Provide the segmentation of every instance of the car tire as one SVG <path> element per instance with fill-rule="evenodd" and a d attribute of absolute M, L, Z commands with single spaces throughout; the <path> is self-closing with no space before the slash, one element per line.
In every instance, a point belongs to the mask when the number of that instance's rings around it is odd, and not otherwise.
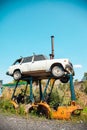
<path fill-rule="evenodd" d="M 18 80 L 21 79 L 21 72 L 18 70 L 16 70 L 13 75 L 14 80 Z"/>
<path fill-rule="evenodd" d="M 70 78 L 68 76 L 64 76 L 59 80 L 63 83 L 67 83 L 68 82 Z"/>
<path fill-rule="evenodd" d="M 64 71 L 62 66 L 58 65 L 54 65 L 51 70 L 52 75 L 56 78 L 59 78 L 63 76 L 64 75 Z"/>

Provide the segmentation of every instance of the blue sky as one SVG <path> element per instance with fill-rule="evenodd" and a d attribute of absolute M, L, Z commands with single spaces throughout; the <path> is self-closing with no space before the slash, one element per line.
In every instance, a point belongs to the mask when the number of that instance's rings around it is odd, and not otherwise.
<path fill-rule="evenodd" d="M 49 57 L 49 55 L 51 52 L 51 40 L 50 36 L 53 35 L 55 36 L 54 40 L 55 58 L 69 58 L 71 62 L 72 62 L 74 66 L 75 74 L 74 79 L 78 79 L 81 80 L 83 76 L 84 72 L 87 72 L 87 58 L 86 60 L 87 53 L 86 55 L 87 47 L 87 1 L 85 0 L 0 0 L 0 79 L 1 81 L 2 79 L 4 83 L 10 82 L 14 79 L 6 75 L 6 72 L 8 68 L 15 60 L 21 56 L 29 56 L 33 54 L 33 52 L 36 54 L 44 54 Z"/>

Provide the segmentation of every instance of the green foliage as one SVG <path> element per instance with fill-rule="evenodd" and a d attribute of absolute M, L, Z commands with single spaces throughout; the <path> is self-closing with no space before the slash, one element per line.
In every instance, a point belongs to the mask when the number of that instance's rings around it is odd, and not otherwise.
<path fill-rule="evenodd" d="M 83 81 L 83 83 L 81 85 L 81 90 L 83 87 L 83 93 L 84 91 L 87 95 L 87 80 Z"/>
<path fill-rule="evenodd" d="M 60 95 L 59 97 L 59 93 L 57 89 L 58 88 L 55 88 L 52 93 L 50 97 L 49 103 L 51 107 L 56 107 L 60 104 L 61 100 Z"/>
<path fill-rule="evenodd" d="M 84 91 L 87 95 L 87 81 L 84 82 L 85 87 Z"/>
<path fill-rule="evenodd" d="M 84 91 L 87 95 L 87 88 L 86 86 Z"/>
<path fill-rule="evenodd" d="M 87 72 L 85 72 L 82 80 L 85 81 L 87 80 Z"/>
<path fill-rule="evenodd" d="M 0 112 L 2 112 L 14 114 L 19 115 L 17 114 L 22 115 L 26 114 L 25 113 L 24 110 L 24 106 L 23 105 L 19 105 L 21 106 L 17 109 L 16 110 L 10 100 L 0 100 Z"/>
<path fill-rule="evenodd" d="M 71 119 L 73 122 L 78 122 L 79 123 L 86 122 L 87 124 L 87 107 L 85 107 L 81 112 L 80 116 L 72 116 Z"/>
<path fill-rule="evenodd" d="M 16 113 L 23 116 L 24 114 L 25 116 L 25 112 L 24 105 L 20 104 L 19 108 L 16 110 Z"/>
<path fill-rule="evenodd" d="M 12 104 L 11 104 L 10 100 L 0 100 L 0 110 L 3 112 L 7 112 L 16 113 L 15 109 L 14 109 Z"/>
<path fill-rule="evenodd" d="M 60 83 L 59 86 L 58 90 L 59 88 L 62 92 L 70 90 L 70 88 L 69 83 L 63 84 Z"/>
<path fill-rule="evenodd" d="M 83 113 L 87 114 L 87 108 L 86 106 L 83 110 Z"/>
<path fill-rule="evenodd" d="M 38 116 L 37 111 L 38 110 L 35 109 L 31 110 L 31 112 L 29 114 L 34 117 L 37 117 Z"/>

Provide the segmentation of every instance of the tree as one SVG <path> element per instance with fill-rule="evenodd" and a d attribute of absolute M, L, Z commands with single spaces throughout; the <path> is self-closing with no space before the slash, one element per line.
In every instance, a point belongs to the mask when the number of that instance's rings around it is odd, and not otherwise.
<path fill-rule="evenodd" d="M 87 80 L 87 72 L 85 72 L 83 77 L 82 80 L 83 81 Z"/>

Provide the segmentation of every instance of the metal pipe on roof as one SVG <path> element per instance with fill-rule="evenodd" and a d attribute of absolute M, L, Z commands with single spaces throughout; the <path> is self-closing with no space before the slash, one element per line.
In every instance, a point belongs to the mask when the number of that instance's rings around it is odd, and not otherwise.
<path fill-rule="evenodd" d="M 51 36 L 51 50 L 50 59 L 54 59 L 54 36 Z"/>

